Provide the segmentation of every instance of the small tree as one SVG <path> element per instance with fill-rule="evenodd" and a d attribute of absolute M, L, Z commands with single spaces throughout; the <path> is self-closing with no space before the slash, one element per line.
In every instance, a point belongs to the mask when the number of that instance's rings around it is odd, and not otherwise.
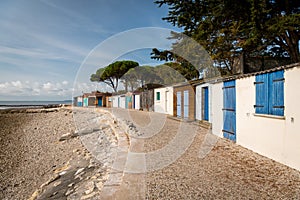
<path fill-rule="evenodd" d="M 117 92 L 119 81 L 123 75 L 127 73 L 130 69 L 139 66 L 139 63 L 132 61 L 117 61 L 103 68 L 98 69 L 95 74 L 92 74 L 90 78 L 91 81 L 94 82 L 103 82 L 110 86 L 115 91 L 113 92 Z"/>

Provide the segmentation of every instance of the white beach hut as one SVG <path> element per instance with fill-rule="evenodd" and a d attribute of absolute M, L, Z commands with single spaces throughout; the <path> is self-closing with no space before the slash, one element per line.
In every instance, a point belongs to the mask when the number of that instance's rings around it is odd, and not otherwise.
<path fill-rule="evenodd" d="M 171 86 L 167 86 L 169 87 L 163 87 L 154 89 L 154 112 L 162 113 L 166 114 L 173 115 L 173 98 L 174 94 L 173 93 L 173 87 Z"/>

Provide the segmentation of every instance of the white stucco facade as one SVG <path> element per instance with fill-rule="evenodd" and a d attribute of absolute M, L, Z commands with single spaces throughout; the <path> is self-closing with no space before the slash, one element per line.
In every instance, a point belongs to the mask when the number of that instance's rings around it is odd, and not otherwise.
<path fill-rule="evenodd" d="M 295 67 L 290 69 L 285 70 L 284 75 L 285 80 L 284 85 L 284 104 L 285 108 L 284 112 L 284 116 L 260 115 L 255 114 L 255 97 L 256 93 L 254 84 L 255 80 L 255 76 L 237 79 L 236 82 L 236 142 L 241 145 L 258 153 L 294 168 L 300 170 L 300 100 L 300 92 L 299 88 L 300 82 L 300 69 Z"/>
<path fill-rule="evenodd" d="M 118 97 L 120 96 L 114 96 L 110 97 L 112 98 L 112 107 L 113 107 L 117 108 L 118 106 Z"/>
<path fill-rule="evenodd" d="M 203 93 L 203 89 L 207 87 L 208 89 L 208 112 L 209 118 L 208 122 L 211 122 L 211 110 L 212 106 L 211 97 L 211 84 L 205 83 L 197 86 L 196 87 L 196 95 L 195 99 L 196 100 L 195 109 L 195 116 L 197 120 L 203 120 L 203 116 L 204 104 L 203 99 L 204 101 Z"/>
<path fill-rule="evenodd" d="M 124 108 L 125 110 L 126 106 L 126 104 L 125 106 L 126 102 L 125 95 L 121 95 L 120 97 L 119 95 L 119 106 L 120 108 Z"/>
<path fill-rule="evenodd" d="M 112 107 L 119 108 L 117 107 L 121 108 L 125 108 L 125 102 L 126 104 L 125 99 L 125 95 L 114 95 L 116 96 L 112 96 Z"/>
<path fill-rule="evenodd" d="M 214 83 L 210 85 L 210 94 L 209 96 L 211 100 L 210 101 L 210 123 L 212 123 L 212 133 L 220 137 L 223 137 L 222 128 L 223 130 L 223 114 L 222 110 L 223 106 L 223 93 L 222 89 L 223 85 L 223 82 L 218 82 L 220 83 Z"/>
<path fill-rule="evenodd" d="M 135 94 L 134 97 L 134 109 L 139 110 L 140 108 L 140 95 L 139 94 Z"/>
<path fill-rule="evenodd" d="M 173 87 L 163 87 L 165 88 L 160 88 L 154 89 L 154 112 L 156 112 L 166 114 L 173 115 Z M 158 100 L 158 92 L 160 97 Z"/>

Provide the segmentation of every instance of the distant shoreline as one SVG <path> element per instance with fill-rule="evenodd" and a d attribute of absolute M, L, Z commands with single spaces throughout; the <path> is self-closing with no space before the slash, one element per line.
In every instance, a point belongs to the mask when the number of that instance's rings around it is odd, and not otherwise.
<path fill-rule="evenodd" d="M 0 110 L 15 109 L 31 109 L 48 108 L 55 108 L 64 106 L 68 106 L 72 105 L 72 101 L 68 101 L 70 100 L 66 101 L 0 101 Z"/>
<path fill-rule="evenodd" d="M 70 104 L 54 104 L 50 105 L 12 105 L 14 106 L 10 105 L 6 106 L 4 105 L 0 105 L 0 111 L 4 111 L 3 112 L 14 110 L 17 111 L 19 110 L 19 111 L 31 109 L 44 109 L 55 108 L 68 107 L 72 105 Z"/>

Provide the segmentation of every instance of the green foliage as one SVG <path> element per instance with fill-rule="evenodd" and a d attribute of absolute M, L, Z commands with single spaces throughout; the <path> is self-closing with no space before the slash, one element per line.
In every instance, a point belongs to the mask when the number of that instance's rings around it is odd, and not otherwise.
<path fill-rule="evenodd" d="M 134 68 L 130 69 L 122 78 L 122 80 L 126 89 L 126 85 L 131 88 L 129 89 L 132 91 L 136 90 L 134 89 L 145 87 L 143 86 L 151 84 L 160 85 L 169 85 L 175 83 L 181 82 L 185 80 L 182 75 L 180 75 L 177 71 L 166 65 L 160 65 L 155 67 L 149 66 L 141 66 Z M 126 90 L 127 91 L 128 87 Z"/>
<path fill-rule="evenodd" d="M 181 82 L 185 81 L 185 77 L 181 75 L 181 73 L 175 69 L 169 66 L 168 64 L 163 64 L 165 65 L 159 65 L 154 68 L 155 72 L 160 76 L 161 80 L 164 80 L 159 84 L 166 85 L 170 85 Z"/>
<path fill-rule="evenodd" d="M 103 82 L 107 84 L 111 87 L 112 87 L 115 92 L 117 92 L 118 84 L 121 77 L 129 71 L 127 70 L 129 70 L 138 66 L 140 65 L 136 62 L 132 61 L 117 61 L 103 68 L 98 69 L 95 74 L 92 74 L 90 78 L 91 81 L 94 82 Z"/>
<path fill-rule="evenodd" d="M 178 27 L 183 28 L 185 34 L 192 37 L 206 49 L 212 57 L 221 67 L 225 67 L 231 72 L 234 60 L 242 55 L 250 55 L 289 56 L 293 62 L 300 62 L 299 52 L 300 26 L 300 0 L 277 1 L 269 0 L 242 0 L 238 1 L 228 0 L 187 0 L 183 1 L 175 0 L 160 0 L 154 2 L 160 6 L 165 5 L 169 6 L 169 11 L 168 16 L 163 19 Z"/>

